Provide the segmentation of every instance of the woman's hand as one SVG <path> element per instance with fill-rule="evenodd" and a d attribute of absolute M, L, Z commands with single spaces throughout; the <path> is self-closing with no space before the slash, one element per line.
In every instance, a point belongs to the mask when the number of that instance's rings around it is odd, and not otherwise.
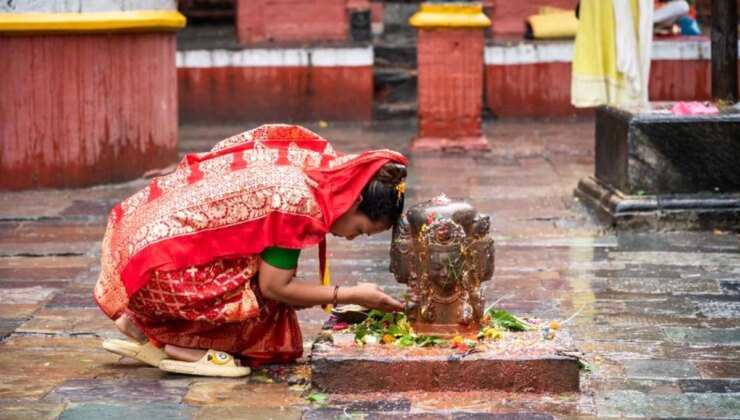
<path fill-rule="evenodd" d="M 372 283 L 361 283 L 356 286 L 345 288 L 340 288 L 339 293 L 339 300 L 344 302 L 357 304 L 369 309 L 376 309 L 385 312 L 400 311 L 404 311 L 404 305 L 383 292 L 381 288 L 377 285 Z M 342 295 L 344 291 L 345 296 Z"/>
<path fill-rule="evenodd" d="M 315 284 L 309 284 L 293 279 L 294 270 L 287 270 L 274 267 L 262 260 L 259 272 L 259 286 L 263 297 L 279 301 L 294 306 L 307 307 L 319 304 L 332 303 L 334 292 L 334 287 L 326 287 Z M 362 283 L 353 287 L 340 287 L 337 292 L 337 301 L 342 304 L 351 303 L 357 304 L 370 309 L 376 309 L 387 312 L 404 310 L 404 305 L 382 292 L 382 289 L 375 284 L 369 283 Z"/>

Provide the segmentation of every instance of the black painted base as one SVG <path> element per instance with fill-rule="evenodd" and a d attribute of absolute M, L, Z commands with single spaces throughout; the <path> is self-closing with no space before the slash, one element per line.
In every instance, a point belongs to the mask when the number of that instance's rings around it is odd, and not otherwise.
<path fill-rule="evenodd" d="M 713 194 L 740 193 L 740 113 L 731 107 L 721 114 L 681 116 L 670 114 L 671 103 L 651 103 L 649 109 L 604 106 L 596 109 L 595 118 L 595 178 L 626 194 L 636 195 L 641 194 L 658 196 L 708 193 Z"/>
<path fill-rule="evenodd" d="M 622 191 L 612 188 L 592 176 L 580 181 L 574 193 L 579 200 L 590 209 L 594 211 L 600 220 L 618 229 L 631 230 L 697 230 L 716 229 L 740 232 L 740 193 L 712 194 L 708 193 L 660 195 L 626 195 Z"/>

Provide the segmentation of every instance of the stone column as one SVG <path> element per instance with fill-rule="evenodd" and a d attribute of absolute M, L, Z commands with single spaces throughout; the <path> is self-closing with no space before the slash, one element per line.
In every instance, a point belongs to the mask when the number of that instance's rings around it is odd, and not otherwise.
<path fill-rule="evenodd" d="M 713 100 L 722 100 L 734 103 L 738 100 L 738 68 L 737 64 L 738 58 L 738 6 L 736 0 L 712 0 L 711 26 L 712 96 Z"/>
<path fill-rule="evenodd" d="M 417 51 L 418 71 L 418 102 L 419 136 L 412 141 L 411 150 L 489 150 L 490 146 L 482 133 L 481 121 L 483 82 L 484 29 L 490 26 L 490 21 L 483 13 L 481 3 L 424 3 L 410 20 L 410 24 L 419 30 Z"/>
<path fill-rule="evenodd" d="M 0 189 L 68 188 L 123 181 L 139 177 L 147 171 L 171 165 L 177 157 L 176 47 L 174 32 L 185 24 L 185 18 L 177 12 L 173 0 L 113 0 L 99 1 L 77 0 L 29 0 L 20 2 L 3 2 L 0 6 L 0 148 Z"/>

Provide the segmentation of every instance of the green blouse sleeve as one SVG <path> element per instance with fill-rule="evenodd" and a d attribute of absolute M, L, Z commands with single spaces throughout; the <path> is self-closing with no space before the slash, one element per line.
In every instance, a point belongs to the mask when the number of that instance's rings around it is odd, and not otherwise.
<path fill-rule="evenodd" d="M 299 249 L 290 249 L 275 247 L 269 247 L 264 250 L 261 255 L 262 259 L 269 264 L 277 268 L 284 269 L 292 269 L 296 267 L 301 250 Z"/>

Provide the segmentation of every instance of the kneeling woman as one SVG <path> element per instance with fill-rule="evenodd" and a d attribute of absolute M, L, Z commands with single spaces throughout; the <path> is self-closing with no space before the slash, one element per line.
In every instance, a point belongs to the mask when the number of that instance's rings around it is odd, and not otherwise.
<path fill-rule="evenodd" d="M 358 235 L 380 233 L 395 224 L 403 209 L 406 158 L 396 152 L 383 150 L 345 156 L 335 153 L 327 141 L 299 126 L 268 125 L 228 138 L 206 153 L 186 155 L 173 174 L 154 179 L 148 186 L 112 209 L 103 244 L 102 271 L 95 289 L 95 300 L 123 334 L 136 341 L 105 340 L 104 348 L 173 372 L 218 376 L 243 376 L 250 372 L 239 360 L 251 365 L 294 360 L 302 355 L 302 339 L 294 307 L 350 303 L 385 311 L 402 310 L 402 304 L 383 293 L 375 283 L 339 288 L 301 282 L 293 278 L 300 250 L 318 244 L 323 275 L 325 264 L 325 236 L 329 233 L 351 240 Z"/>

